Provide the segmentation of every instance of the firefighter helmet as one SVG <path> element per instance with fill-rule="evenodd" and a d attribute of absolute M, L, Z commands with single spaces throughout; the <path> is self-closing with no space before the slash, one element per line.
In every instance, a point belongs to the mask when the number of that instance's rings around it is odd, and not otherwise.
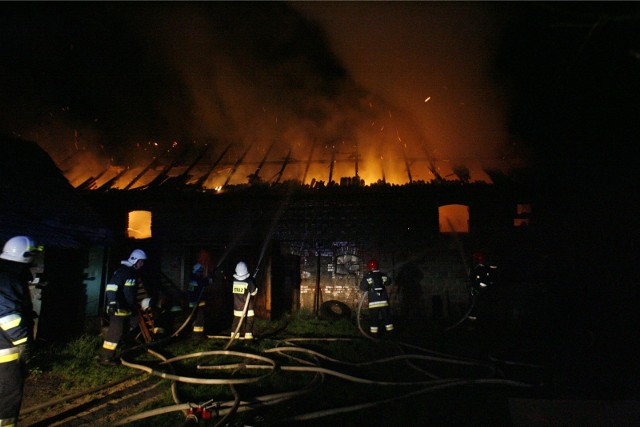
<path fill-rule="evenodd" d="M 2 253 L 0 254 L 0 258 L 11 261 L 22 263 L 31 263 L 35 254 L 41 250 L 41 249 L 35 246 L 34 242 L 30 237 L 24 236 L 14 236 L 5 243 Z"/>
<path fill-rule="evenodd" d="M 138 261 L 141 260 L 146 260 L 147 256 L 145 252 L 144 251 L 139 249 L 134 249 L 131 253 L 128 259 L 126 260 L 121 261 L 121 264 L 131 267 L 135 266 Z"/>
<path fill-rule="evenodd" d="M 377 260 L 373 259 L 371 259 L 367 264 L 369 271 L 374 271 L 379 269 L 379 265 Z"/>
<path fill-rule="evenodd" d="M 147 259 L 147 255 L 144 251 L 139 249 L 134 249 L 131 253 L 128 259 L 128 260 L 131 265 L 135 265 L 135 263 L 139 260 L 145 260 Z"/>
<path fill-rule="evenodd" d="M 243 280 L 250 276 L 249 275 L 248 269 L 246 263 L 243 262 L 239 262 L 236 266 L 235 270 L 235 274 L 232 276 L 238 280 Z"/>
<path fill-rule="evenodd" d="M 484 264 L 485 262 L 485 257 L 483 253 L 479 252 L 476 252 L 472 254 L 473 262 L 475 265 L 480 264 Z"/>
<path fill-rule="evenodd" d="M 193 266 L 192 273 L 194 273 L 203 272 L 204 270 L 203 264 L 197 263 Z"/>

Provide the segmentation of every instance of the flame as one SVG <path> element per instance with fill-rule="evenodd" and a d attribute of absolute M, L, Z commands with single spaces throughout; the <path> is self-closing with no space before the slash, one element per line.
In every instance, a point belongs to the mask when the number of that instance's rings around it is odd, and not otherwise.
<path fill-rule="evenodd" d="M 309 154 L 302 149 L 297 154 L 293 149 L 287 162 L 283 153 L 267 159 L 257 175 L 261 182 L 267 183 L 282 182 L 292 180 L 307 184 L 322 182 L 327 185 L 332 181 L 339 184 L 342 178 L 358 178 L 364 180 L 365 185 L 381 182 L 396 185 L 402 185 L 411 182 L 432 182 L 436 177 L 430 167 L 430 159 L 415 150 L 396 132 L 396 150 L 391 146 L 379 147 L 363 144 L 357 150 L 344 140 L 337 144 L 328 144 L 317 150 L 319 154 L 308 161 Z M 77 187 L 91 179 L 96 179 L 91 188 L 98 188 L 111 180 L 116 179 L 111 188 L 118 189 L 143 187 L 151 183 L 168 165 L 159 162 L 156 166 L 149 168 L 151 161 L 128 169 L 124 166 L 109 165 L 105 167 L 104 160 L 84 153 L 74 166 L 63 171 L 72 186 Z M 249 156 L 239 165 L 234 164 L 238 159 L 231 158 L 219 164 L 203 184 L 203 188 L 218 191 L 225 185 L 247 184 L 249 175 L 254 175 L 264 153 L 255 149 L 254 157 Z M 471 182 L 492 182 L 484 171 L 479 161 L 466 160 Z M 436 172 L 446 180 L 459 180 L 454 171 L 454 164 L 448 159 L 436 160 Z M 204 161 L 189 170 L 190 178 L 184 183 L 192 184 L 207 172 L 211 162 Z M 187 165 L 181 164 L 171 168 L 167 177 L 177 177 L 187 170 Z"/>
<path fill-rule="evenodd" d="M 168 141 L 151 140 L 134 142 L 127 158 L 131 165 L 113 164 L 113 159 L 106 159 L 104 149 L 93 153 L 88 150 L 78 151 L 58 159 L 57 163 L 71 184 L 77 188 L 93 178 L 91 188 L 98 188 L 108 182 L 113 189 L 134 189 L 149 185 L 162 173 L 166 173 L 168 178 L 176 177 L 188 171 L 189 178 L 183 183 L 202 185 L 203 189 L 219 191 L 226 185 L 238 185 L 253 182 L 269 183 L 295 181 L 308 185 L 350 183 L 363 181 L 365 186 L 381 182 L 396 185 L 418 182 L 430 183 L 435 180 L 463 180 L 467 182 L 492 182 L 484 170 L 484 164 L 470 153 L 463 159 L 444 158 L 444 154 L 426 148 L 429 142 L 411 122 L 396 115 L 389 109 L 377 113 L 373 111 L 364 121 L 356 122 L 363 117 L 356 116 L 354 122 L 337 120 L 330 128 L 309 130 L 303 126 L 273 130 L 272 128 L 247 130 L 243 143 L 236 144 L 227 152 L 215 151 L 223 148 L 212 145 L 207 156 L 189 168 L 189 159 L 173 164 L 188 145 L 174 138 Z M 334 135 L 344 127 L 349 135 L 336 138 L 322 135 Z M 208 144 L 191 141 L 194 152 Z M 468 179 L 459 175 L 461 169 L 468 170 Z M 276 123 L 285 121 L 278 115 L 274 115 Z M 76 146 L 79 138 L 74 134 L 73 142 Z M 451 154 L 455 153 L 456 144 L 452 143 Z M 424 99 L 425 104 L 431 100 L 429 96 Z M 67 157 L 74 157 L 72 162 L 66 161 Z M 224 155 L 217 164 L 217 157 Z"/>

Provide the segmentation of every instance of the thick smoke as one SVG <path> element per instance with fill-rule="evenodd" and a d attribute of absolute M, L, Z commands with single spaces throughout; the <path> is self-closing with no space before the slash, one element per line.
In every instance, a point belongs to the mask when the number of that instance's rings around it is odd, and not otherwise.
<path fill-rule="evenodd" d="M 207 164 L 212 162 L 228 145 L 232 145 L 222 163 L 230 166 L 245 154 L 243 168 L 235 174 L 242 182 L 269 153 L 259 176 L 267 181 L 277 175 L 286 157 L 288 177 L 301 180 L 308 157 L 314 157 L 308 175 L 324 181 L 357 174 L 370 183 L 380 179 L 401 183 L 409 179 L 429 181 L 439 174 L 449 176 L 457 165 L 469 166 L 482 180 L 481 167 L 497 167 L 506 141 L 501 101 L 486 75 L 492 30 L 496 27 L 484 5 L 424 2 L 255 3 L 235 2 L 181 2 L 146 4 L 112 3 L 95 8 L 77 7 L 67 14 L 57 10 L 59 22 L 47 25 L 56 36 L 49 44 L 69 59 L 50 66 L 54 84 L 64 83 L 61 90 L 49 92 L 46 101 L 57 114 L 60 133 L 41 143 L 60 152 L 56 161 L 66 157 L 80 146 L 104 158 L 96 163 L 132 167 L 147 164 L 152 157 L 165 154 L 168 159 L 184 144 L 209 145 Z M 52 126 L 32 122 L 31 135 L 41 139 L 43 130 Z"/>

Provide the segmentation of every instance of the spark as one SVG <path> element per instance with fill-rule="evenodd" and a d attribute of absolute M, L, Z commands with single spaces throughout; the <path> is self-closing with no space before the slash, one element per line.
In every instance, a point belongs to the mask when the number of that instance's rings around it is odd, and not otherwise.
<path fill-rule="evenodd" d="M 426 103 L 431 99 L 430 95 L 429 97 L 428 97 L 423 101 Z"/>

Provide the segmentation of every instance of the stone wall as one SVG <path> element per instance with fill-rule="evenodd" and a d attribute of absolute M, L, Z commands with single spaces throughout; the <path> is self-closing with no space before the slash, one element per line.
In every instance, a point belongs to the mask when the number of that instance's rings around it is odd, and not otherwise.
<path fill-rule="evenodd" d="M 465 264 L 457 250 L 445 247 L 430 249 L 419 254 L 411 254 L 403 258 L 392 255 L 377 256 L 381 269 L 391 276 L 395 284 L 389 289 L 392 311 L 397 316 L 407 316 L 426 321 L 432 319 L 457 319 L 465 313 L 469 303 L 469 295 L 467 289 L 467 276 Z M 362 294 L 357 287 L 366 269 L 366 263 L 369 258 L 361 258 L 357 269 L 351 274 L 338 274 L 337 257 L 326 254 L 301 256 L 300 309 L 310 311 L 316 310 L 316 289 L 320 288 L 319 303 L 335 300 L 345 303 L 356 313 Z M 321 278 L 318 283 L 318 270 Z"/>

